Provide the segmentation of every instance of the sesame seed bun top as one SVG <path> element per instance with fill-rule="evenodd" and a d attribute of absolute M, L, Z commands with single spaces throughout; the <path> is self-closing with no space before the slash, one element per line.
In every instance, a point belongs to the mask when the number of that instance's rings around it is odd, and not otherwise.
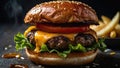
<path fill-rule="evenodd" d="M 33 24 L 38 23 L 76 23 L 87 22 L 89 23 L 90 21 L 90 24 L 98 24 L 98 18 L 95 11 L 89 6 L 81 2 L 75 1 L 51 1 L 49 2 L 45 2 L 37 5 L 30 10 L 26 15 L 24 19 L 24 22 L 27 23 Z"/>

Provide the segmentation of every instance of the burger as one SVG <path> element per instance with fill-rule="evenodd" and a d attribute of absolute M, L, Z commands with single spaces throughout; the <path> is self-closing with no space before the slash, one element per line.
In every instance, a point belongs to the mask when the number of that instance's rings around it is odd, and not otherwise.
<path fill-rule="evenodd" d="M 37 64 L 48 65 L 79 65 L 86 64 L 92 62 L 95 58 L 97 54 L 98 50 L 98 48 L 102 48 L 104 47 L 100 44 L 104 41 L 99 41 L 97 37 L 96 32 L 89 28 L 90 25 L 98 25 L 98 18 L 95 11 L 89 6 L 81 2 L 75 1 L 51 1 L 49 2 L 45 2 L 37 5 L 30 10 L 26 15 L 24 19 L 24 21 L 25 23 L 33 25 L 34 26 L 30 26 L 26 31 L 25 29 L 24 35 L 20 33 L 14 36 L 14 40 L 16 43 L 16 49 L 19 50 L 25 48 L 27 56 L 35 63 Z"/>

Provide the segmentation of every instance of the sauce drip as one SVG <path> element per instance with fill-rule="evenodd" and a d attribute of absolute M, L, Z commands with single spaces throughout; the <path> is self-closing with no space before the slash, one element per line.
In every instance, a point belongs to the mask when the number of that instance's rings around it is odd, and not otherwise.
<path fill-rule="evenodd" d="M 28 68 L 28 65 L 24 64 L 12 64 L 11 63 L 10 68 Z"/>
<path fill-rule="evenodd" d="M 3 54 L 2 57 L 3 58 L 9 58 L 7 59 L 12 58 L 20 58 L 21 55 L 18 53 L 5 53 L 7 54 Z"/>

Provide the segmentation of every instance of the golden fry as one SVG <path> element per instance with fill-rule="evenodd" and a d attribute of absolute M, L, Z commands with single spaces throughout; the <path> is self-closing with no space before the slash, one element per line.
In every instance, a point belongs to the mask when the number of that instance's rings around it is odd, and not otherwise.
<path fill-rule="evenodd" d="M 91 25 L 90 28 L 97 32 L 106 26 L 106 24 L 105 24 L 101 21 L 99 21 L 99 25 Z"/>
<path fill-rule="evenodd" d="M 101 30 L 97 32 L 97 36 L 101 37 L 108 34 L 109 33 L 110 33 L 119 22 L 119 19 L 120 15 L 118 11 L 116 14 L 110 22 L 111 23 L 108 23 L 106 27 L 102 28 Z"/>
<path fill-rule="evenodd" d="M 106 16 L 102 15 L 101 18 L 105 24 L 107 24 L 112 20 Z"/>
<path fill-rule="evenodd" d="M 120 37 L 120 24 L 118 24 L 115 26 L 115 30 L 116 32 L 118 37 Z"/>
<path fill-rule="evenodd" d="M 115 16 L 114 16 L 112 20 L 108 17 L 103 15 L 101 16 L 102 20 L 103 21 L 99 21 L 99 25 L 91 25 L 90 28 L 96 31 L 97 35 L 97 36 L 102 37 L 110 37 L 111 38 L 120 37 L 120 26 L 119 22 L 120 18 L 120 14 L 118 11 Z"/>
<path fill-rule="evenodd" d="M 114 30 L 110 32 L 110 38 L 116 38 L 116 34 L 117 35 L 115 30 Z"/>

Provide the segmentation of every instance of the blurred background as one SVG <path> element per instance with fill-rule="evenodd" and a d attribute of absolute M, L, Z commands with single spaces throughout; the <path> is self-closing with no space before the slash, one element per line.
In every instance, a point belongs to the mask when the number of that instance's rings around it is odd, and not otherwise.
<path fill-rule="evenodd" d="M 26 13 L 27 12 L 34 6 L 37 4 L 47 1 L 51 1 L 49 0 L 0 0 L 0 23 L 3 24 L 10 24 L 17 23 L 22 24 L 23 22 L 24 17 Z M 80 1 L 85 3 L 92 7 L 96 11 L 99 18 L 100 18 L 101 15 L 105 15 L 111 18 L 112 17 L 113 17 L 116 12 L 119 11 L 120 11 L 120 0 L 78 0 L 76 1 Z"/>

